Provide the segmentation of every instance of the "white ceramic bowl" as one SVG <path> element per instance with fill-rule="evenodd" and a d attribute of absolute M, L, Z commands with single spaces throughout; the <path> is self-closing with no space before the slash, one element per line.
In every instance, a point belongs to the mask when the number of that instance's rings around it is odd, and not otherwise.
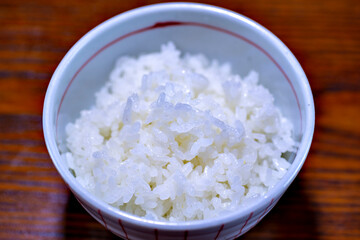
<path fill-rule="evenodd" d="M 305 161 L 312 139 L 314 127 L 314 105 L 311 91 L 306 77 L 299 63 L 287 47 L 268 30 L 246 17 L 230 11 L 209 5 L 186 3 L 171 3 L 147 6 L 126 12 L 112 18 L 93 29 L 75 44 L 62 60 L 52 77 L 46 95 L 43 113 L 43 125 L 46 144 L 51 157 L 59 173 L 84 208 L 97 220 L 113 233 L 126 239 L 232 239 L 245 233 L 260 221 L 273 207 L 294 179 Z M 202 53 L 209 57 L 232 63 L 234 71 L 242 75 L 253 69 L 260 73 L 261 81 L 274 95 L 276 104 L 293 124 L 295 129 L 294 136 L 300 143 L 297 152 L 291 158 L 292 165 L 282 180 L 261 199 L 248 208 L 214 219 L 181 223 L 168 223 L 145 220 L 118 210 L 100 201 L 83 189 L 70 173 L 66 162 L 60 158 L 58 142 L 64 141 L 64 128 L 67 123 L 76 119 L 82 109 L 89 108 L 94 102 L 94 93 L 105 83 L 116 59 L 123 55 L 136 55 L 140 53 L 158 51 L 161 44 L 171 41 L 183 52 Z"/>

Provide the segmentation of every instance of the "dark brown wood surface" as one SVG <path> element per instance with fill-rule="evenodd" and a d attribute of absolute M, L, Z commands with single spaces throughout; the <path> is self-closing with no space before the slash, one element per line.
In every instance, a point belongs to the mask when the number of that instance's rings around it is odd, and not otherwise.
<path fill-rule="evenodd" d="M 230 0 L 214 1 L 205 2 L 233 10 L 254 19 L 277 35 L 293 52 L 305 70 L 314 94 L 316 109 L 316 125 L 314 139 L 307 161 L 299 175 L 287 192 L 272 211 L 261 223 L 245 235 L 242 239 L 360 239 L 360 2 L 356 0 L 308 0 L 304 1 L 274 0 L 260 0 L 244 1 Z M 55 68 L 70 47 L 84 34 L 103 21 L 117 14 L 133 8 L 154 3 L 159 1 L 47 0 L 0 0 L 0 239 L 109 239 L 116 238 L 88 215 L 72 196 L 54 167 L 45 147 L 41 125 L 42 105 L 48 83 Z"/>

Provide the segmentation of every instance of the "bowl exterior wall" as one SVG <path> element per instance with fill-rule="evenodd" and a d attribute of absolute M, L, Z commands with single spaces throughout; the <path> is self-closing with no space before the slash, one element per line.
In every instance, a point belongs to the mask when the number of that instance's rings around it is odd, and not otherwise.
<path fill-rule="evenodd" d="M 183 4 L 160 4 L 142 8 L 117 16 L 100 25 L 82 38 L 67 54 L 55 72 L 49 86 L 44 106 L 44 135 L 51 158 L 63 179 L 86 211 L 110 231 L 125 239 L 233 239 L 247 232 L 259 222 L 274 206 L 297 174 L 305 160 L 311 141 L 314 119 L 313 104 L 311 93 L 305 91 L 308 86 L 307 79 L 295 58 L 288 59 L 290 53 L 286 47 L 260 26 L 250 20 L 229 11 L 205 5 L 181 3 Z M 67 163 L 61 157 L 59 147 L 65 140 L 64 131 L 66 123 L 77 118 L 80 110 L 93 105 L 92 95 L 105 83 L 97 80 L 106 80 L 116 58 L 123 54 L 130 55 L 158 50 L 160 43 L 167 43 L 171 39 L 182 51 L 194 53 L 202 52 L 210 57 L 224 61 L 228 59 L 243 76 L 249 70 L 257 66 L 271 77 L 263 83 L 275 94 L 276 102 L 293 123 L 296 130 L 295 134 L 299 143 L 306 136 L 307 143 L 300 148 L 288 173 L 279 185 L 275 188 L 258 204 L 239 214 L 208 221 L 204 224 L 183 224 L 179 227 L 140 221 L 119 212 L 92 196 L 78 184 L 68 170 Z M 236 57 L 242 54 L 247 57 L 243 58 Z M 275 77 L 280 82 L 272 82 Z M 213 46 L 206 44 L 214 42 Z M 82 91 L 85 87 L 89 91 Z M 96 70 L 99 65 L 101 70 Z"/>

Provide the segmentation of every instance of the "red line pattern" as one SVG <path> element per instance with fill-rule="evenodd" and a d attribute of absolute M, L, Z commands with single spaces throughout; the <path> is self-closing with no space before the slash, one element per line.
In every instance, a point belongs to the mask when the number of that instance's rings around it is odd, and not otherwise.
<path fill-rule="evenodd" d="M 219 230 L 218 231 L 218 232 L 214 240 L 216 240 L 219 236 L 224 227 L 224 224 L 222 224 Z"/>
<path fill-rule="evenodd" d="M 85 206 L 87 206 L 81 199 L 80 201 L 80 197 L 79 199 L 74 193 L 75 198 L 77 199 L 81 206 L 82 205 L 85 209 Z"/>
<path fill-rule="evenodd" d="M 245 227 L 250 219 L 252 218 L 253 214 L 253 213 L 252 211 L 242 227 L 237 235 L 235 235 L 234 239 L 241 235 L 242 232 Z"/>
<path fill-rule="evenodd" d="M 108 229 L 107 224 L 103 217 L 102 213 L 101 213 L 100 209 L 98 209 L 98 213 L 101 218 L 101 219 L 103 222 L 106 229 L 107 231 Z"/>
<path fill-rule="evenodd" d="M 127 233 L 125 230 L 124 225 L 123 225 L 121 220 L 119 219 L 118 218 L 118 222 L 122 229 L 125 235 L 126 240 L 129 240 Z"/>
<path fill-rule="evenodd" d="M 276 66 L 281 72 L 289 84 L 291 88 L 296 99 L 297 105 L 299 110 L 300 118 L 300 122 L 302 123 L 302 115 L 299 100 L 294 88 L 289 78 L 283 69 L 269 53 L 265 51 L 262 47 L 241 35 L 221 28 L 206 24 L 194 22 L 183 22 L 170 21 L 166 22 L 159 22 L 154 24 L 154 25 L 139 29 L 121 36 L 108 43 L 98 50 L 86 61 L 83 64 L 76 72 L 70 81 L 65 90 L 60 101 L 57 113 L 56 122 L 56 139 L 57 137 L 57 129 L 59 115 L 62 104 L 67 93 L 71 85 L 75 79 L 84 67 L 92 60 L 103 51 L 107 48 L 120 41 L 126 38 L 134 35 L 140 33 L 150 30 L 158 28 L 162 28 L 172 26 L 180 26 L 182 25 L 197 26 L 206 28 L 225 33 L 229 35 L 233 36 L 244 41 L 248 43 L 256 48 L 268 57 Z M 300 126 L 300 132 L 302 132 L 302 124 Z"/>
<path fill-rule="evenodd" d="M 269 205 L 268 205 L 264 211 L 257 220 L 257 224 L 259 222 L 266 213 L 267 211 L 274 201 L 274 199 L 271 199 L 271 201 Z"/>

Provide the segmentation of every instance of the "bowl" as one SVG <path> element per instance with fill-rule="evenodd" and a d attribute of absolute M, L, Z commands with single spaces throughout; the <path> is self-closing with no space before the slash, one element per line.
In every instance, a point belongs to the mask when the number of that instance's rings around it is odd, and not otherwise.
<path fill-rule="evenodd" d="M 43 128 L 47 148 L 55 166 L 67 185 L 87 212 L 114 234 L 127 239 L 233 239 L 247 232 L 259 222 L 275 205 L 294 179 L 304 163 L 311 144 L 314 128 L 314 105 L 311 90 L 305 74 L 297 60 L 285 45 L 269 31 L 257 23 L 237 13 L 210 5 L 190 3 L 166 3 L 146 6 L 117 15 L 96 27 L 79 40 L 64 57 L 51 78 L 45 98 L 43 113 Z M 66 162 L 61 158 L 60 153 L 65 137 L 65 127 L 68 122 L 73 121 L 79 116 L 80 110 L 88 108 L 94 104 L 94 95 L 106 81 L 117 58 L 123 55 L 137 55 L 141 53 L 158 51 L 161 44 L 173 41 L 182 52 L 202 53 L 211 59 L 217 59 L 222 62 L 231 62 L 234 71 L 242 76 L 247 74 L 252 68 L 267 78 L 261 78 L 261 84 L 268 88 L 274 96 L 275 103 L 294 126 L 294 137 L 299 144 L 296 152 L 288 159 L 291 163 L 289 170 L 276 186 L 267 192 L 264 197 L 256 201 L 250 207 L 212 219 L 178 223 L 147 220 L 116 209 L 91 195 L 78 183 L 70 172 Z"/>

